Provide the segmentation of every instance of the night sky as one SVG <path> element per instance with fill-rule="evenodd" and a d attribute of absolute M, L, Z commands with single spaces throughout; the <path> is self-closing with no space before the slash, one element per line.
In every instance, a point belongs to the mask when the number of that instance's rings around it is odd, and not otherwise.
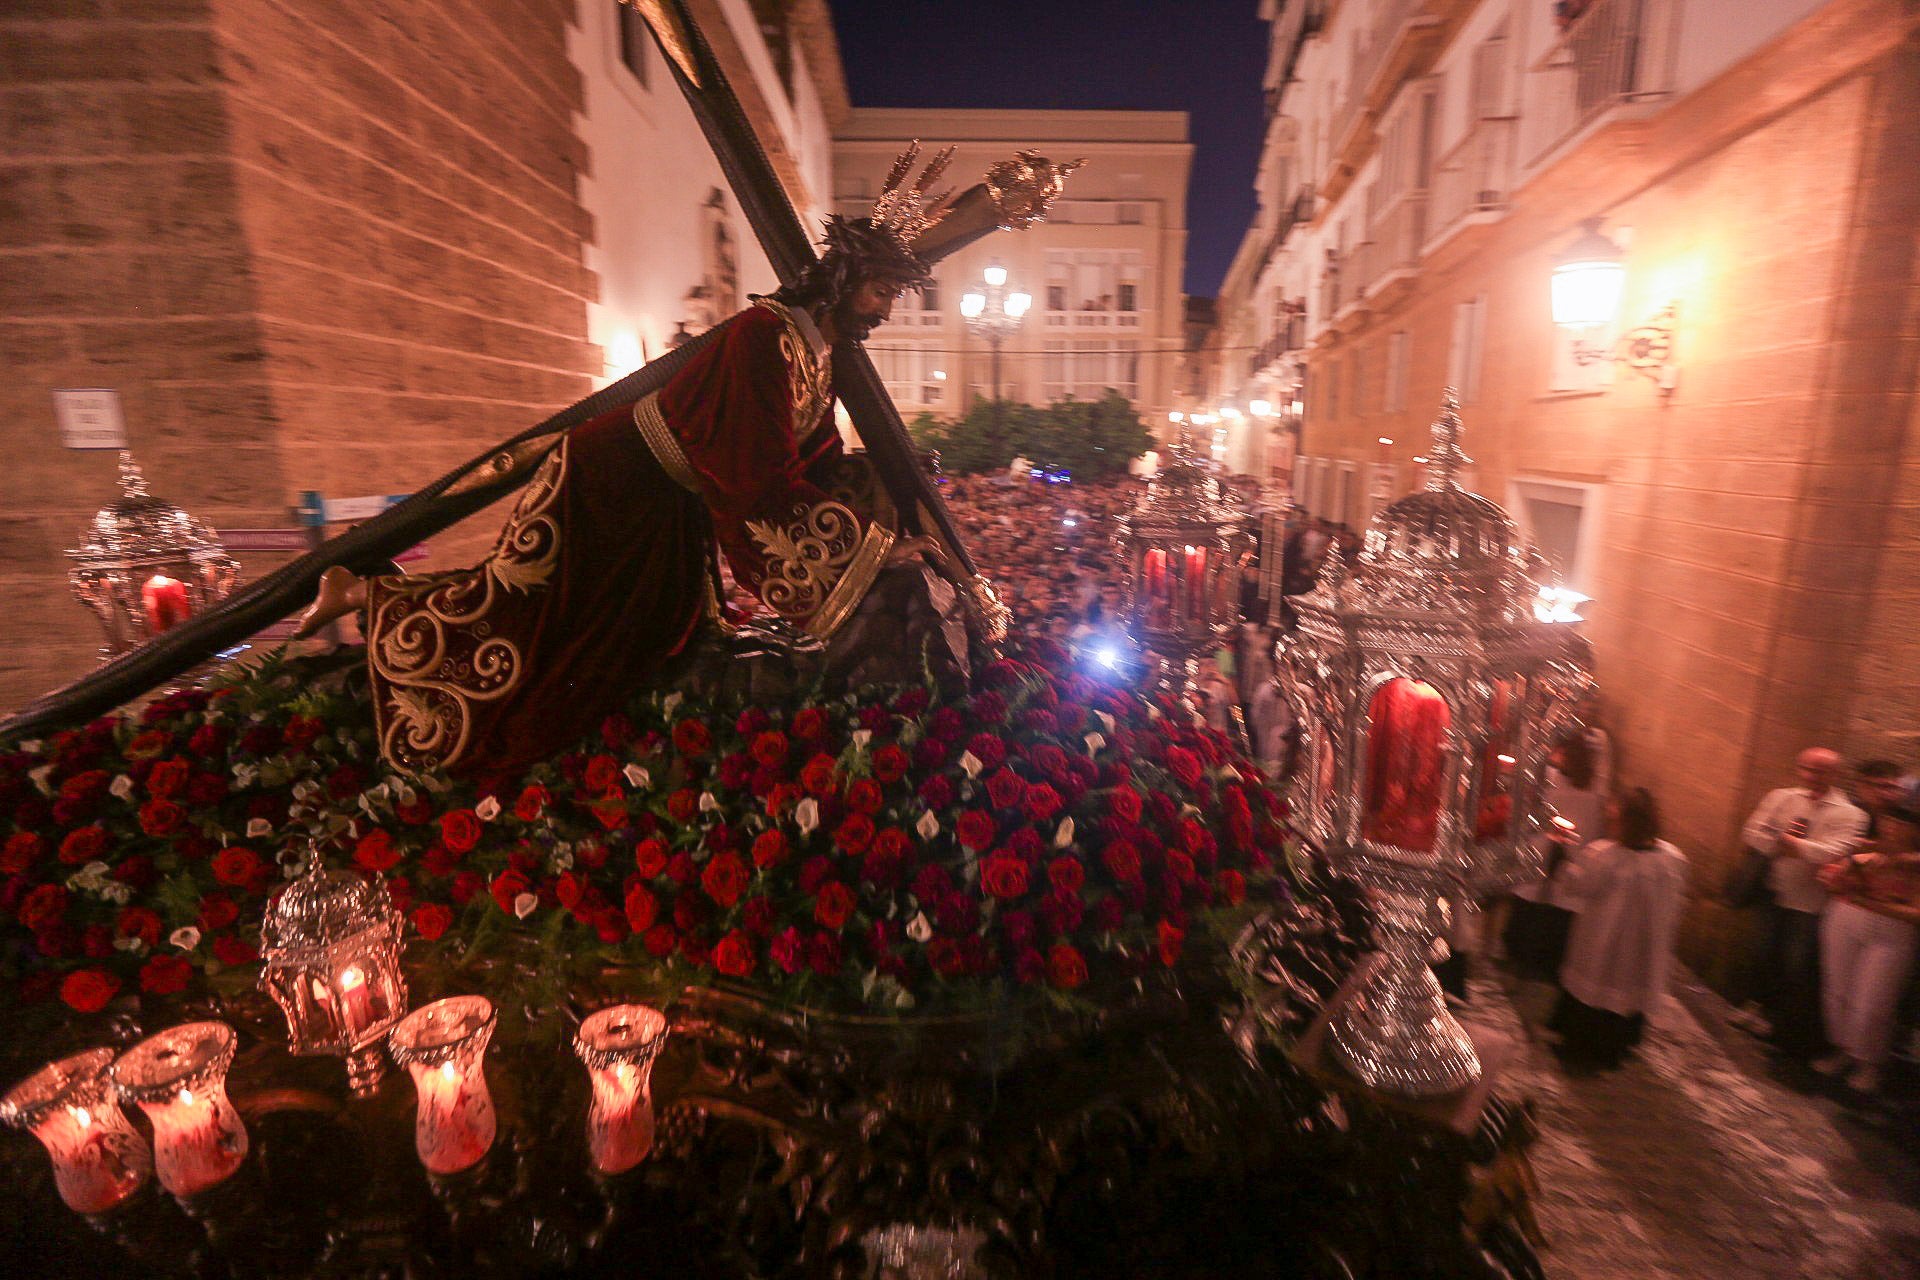
<path fill-rule="evenodd" d="M 1262 125 L 1261 83 L 1268 28 L 1256 18 L 1255 0 L 830 0 L 853 104 L 862 107 L 1187 110 L 1195 150 L 1188 202 L 1189 238 L 1185 288 L 1191 295 L 1214 296 L 1253 213 L 1252 184 Z"/>

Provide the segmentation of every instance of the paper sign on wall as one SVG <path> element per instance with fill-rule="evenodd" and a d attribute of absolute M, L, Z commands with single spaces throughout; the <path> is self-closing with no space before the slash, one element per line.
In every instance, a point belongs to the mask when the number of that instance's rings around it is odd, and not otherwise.
<path fill-rule="evenodd" d="M 64 446 L 71 449 L 123 449 L 127 447 L 123 415 L 117 390 L 109 389 L 58 389 L 53 392 L 57 419 Z"/>

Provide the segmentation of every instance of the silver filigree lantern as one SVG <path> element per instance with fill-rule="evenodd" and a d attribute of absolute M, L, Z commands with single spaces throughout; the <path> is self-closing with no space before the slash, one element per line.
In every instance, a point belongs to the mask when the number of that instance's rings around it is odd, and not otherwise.
<path fill-rule="evenodd" d="M 407 990 L 399 962 L 404 917 L 392 906 L 384 888 L 347 871 L 324 869 L 316 861 L 311 871 L 278 892 L 263 919 L 261 988 L 281 1007 L 288 1021 L 291 1051 L 298 1055 L 327 1054 L 345 1057 L 350 1088 L 357 1097 L 372 1093 L 388 1070 L 381 1041 L 407 1011 Z"/>
<path fill-rule="evenodd" d="M 130 453 L 122 451 L 119 462 L 120 497 L 96 512 L 82 545 L 65 553 L 75 563 L 69 578 L 75 595 L 97 616 L 107 636 L 100 653 L 104 661 L 121 655 L 225 598 L 233 585 L 238 566 L 211 529 L 174 505 L 149 493 L 146 481 Z"/>
<path fill-rule="evenodd" d="M 1502 508 L 1457 483 L 1463 464 L 1457 401 L 1450 390 L 1433 433 L 1427 488 L 1393 503 L 1373 519 L 1353 565 L 1333 549 L 1313 591 L 1294 600 L 1298 628 L 1279 645 L 1280 677 L 1302 729 L 1302 763 L 1292 782 L 1294 813 L 1310 838 L 1366 885 L 1376 906 L 1380 950 L 1369 978 L 1331 1020 L 1333 1055 L 1367 1085 L 1414 1097 L 1448 1094 L 1477 1080 L 1481 1069 L 1471 1039 L 1451 1016 L 1427 962 L 1446 918 L 1443 902 L 1468 900 L 1539 874 L 1541 829 L 1552 817 L 1543 792 L 1550 744 L 1574 722 L 1574 706 L 1591 684 L 1589 647 L 1576 629 L 1538 614 L 1540 564 Z"/>
<path fill-rule="evenodd" d="M 1116 539 L 1122 558 L 1126 629 L 1135 641 L 1162 659 L 1161 681 L 1177 690 L 1195 680 L 1199 659 L 1217 650 L 1238 623 L 1241 560 L 1251 546 L 1243 512 L 1231 503 L 1211 468 L 1194 455 L 1183 438 L 1169 450 L 1170 460 L 1158 469 L 1136 509 L 1116 521 Z"/>

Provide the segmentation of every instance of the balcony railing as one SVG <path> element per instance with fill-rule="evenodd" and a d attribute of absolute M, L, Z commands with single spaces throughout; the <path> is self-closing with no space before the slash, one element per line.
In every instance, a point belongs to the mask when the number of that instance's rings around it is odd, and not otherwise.
<path fill-rule="evenodd" d="M 1330 135 L 1337 151 L 1341 149 L 1362 108 L 1369 99 L 1373 81 L 1405 33 L 1408 22 L 1419 8 L 1423 0 L 1380 0 L 1372 14 L 1372 24 L 1353 59 L 1345 97 L 1334 113 Z"/>
<path fill-rule="evenodd" d="M 1593 0 L 1567 28 L 1551 51 L 1533 70 L 1543 78 L 1541 94 L 1542 124 L 1531 159 L 1536 161 L 1614 107 L 1659 101 L 1673 92 L 1680 0 Z"/>
<path fill-rule="evenodd" d="M 1481 119 L 1441 161 L 1434 175 L 1429 220 L 1430 235 L 1438 239 L 1472 214 L 1504 208 L 1512 186 L 1515 122 L 1512 118 Z"/>
<path fill-rule="evenodd" d="M 1364 295 L 1378 289 L 1389 276 L 1416 268 L 1426 236 L 1428 196 L 1423 190 L 1402 195 L 1384 211 L 1370 230 L 1369 239 L 1355 256 L 1354 273 L 1357 292 Z"/>

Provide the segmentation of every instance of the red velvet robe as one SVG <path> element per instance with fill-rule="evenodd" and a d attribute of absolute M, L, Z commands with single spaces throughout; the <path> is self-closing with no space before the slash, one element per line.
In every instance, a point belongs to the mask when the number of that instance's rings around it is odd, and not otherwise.
<path fill-rule="evenodd" d="M 864 462 L 844 457 L 832 419 L 829 367 L 809 324 L 778 304 L 763 302 L 729 319 L 717 339 L 653 395 L 580 425 L 561 440 L 528 484 L 489 557 L 475 568 L 428 575 L 392 575 L 369 580 L 365 630 L 381 751 L 401 769 L 473 771 L 522 766 L 582 737 L 691 639 L 703 619 L 718 620 L 714 547 L 724 551 L 734 576 L 781 618 L 824 639 L 840 626 L 869 588 L 895 539 L 893 509 Z"/>

